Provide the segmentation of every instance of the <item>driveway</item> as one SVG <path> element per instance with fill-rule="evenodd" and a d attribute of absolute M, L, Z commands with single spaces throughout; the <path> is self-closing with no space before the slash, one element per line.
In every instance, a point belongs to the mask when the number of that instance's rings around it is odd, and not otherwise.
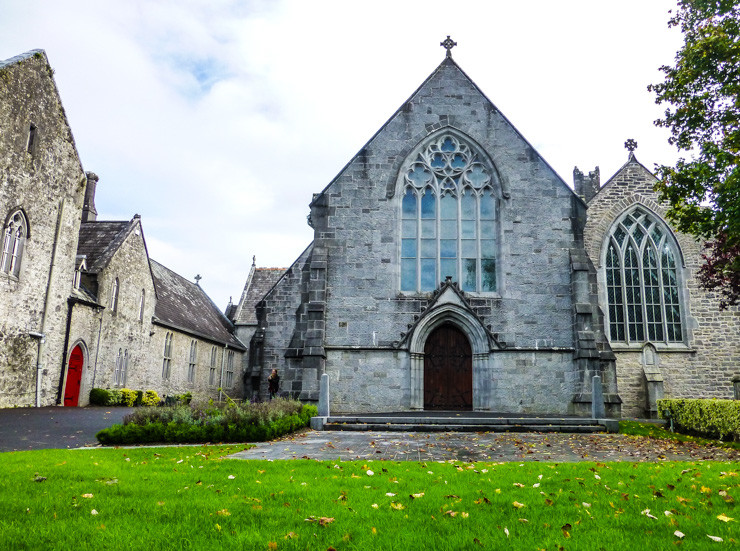
<path fill-rule="evenodd" d="M 46 449 L 63 449 L 97 445 L 95 434 L 100 430 L 122 421 L 124 416 L 131 412 L 134 408 L 118 407 L 86 407 L 82 408 L 64 407 L 54 407 L 32 408 L 0 409 L 0 452 Z"/>

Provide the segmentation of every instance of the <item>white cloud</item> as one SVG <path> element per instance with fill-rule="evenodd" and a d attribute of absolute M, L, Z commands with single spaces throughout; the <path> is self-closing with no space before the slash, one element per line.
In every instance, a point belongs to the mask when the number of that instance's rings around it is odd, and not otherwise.
<path fill-rule="evenodd" d="M 661 79 L 657 67 L 671 62 L 681 40 L 677 32 L 667 30 L 668 10 L 676 5 L 670 0 L 483 2 L 473 0 L 377 1 L 367 4 L 335 0 L 232 1 L 161 0 L 128 2 L 5 0 L 0 28 L 3 59 L 37 47 L 46 48 L 85 168 L 97 172 L 101 179 L 96 200 L 101 219 L 130 219 L 134 213 L 141 213 L 151 256 L 185 276 L 203 275 L 202 284 L 219 306 L 239 296 L 254 254 L 259 265 L 288 266 L 312 239 L 306 220 L 311 194 L 320 191 L 443 59 L 444 52 L 437 44 L 449 34 L 460 43 L 452 52 L 457 62 L 568 183 L 574 164 L 587 171 L 600 164 L 604 181 L 627 160 L 623 142 L 630 137 L 639 141 L 638 157 L 646 166 L 675 159 L 664 132 L 651 124 L 661 114 L 645 86 Z"/>

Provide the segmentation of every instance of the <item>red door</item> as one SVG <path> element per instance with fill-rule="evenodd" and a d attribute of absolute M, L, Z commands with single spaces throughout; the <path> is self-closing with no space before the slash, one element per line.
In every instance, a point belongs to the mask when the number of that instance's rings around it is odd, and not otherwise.
<path fill-rule="evenodd" d="M 452 325 L 442 325 L 431 333 L 425 344 L 424 375 L 424 409 L 461 410 L 472 410 L 472 355 L 469 341 L 461 331 Z"/>
<path fill-rule="evenodd" d="M 78 405 L 84 356 L 81 346 L 77 345 L 72 351 L 69 361 L 64 398 L 64 406 L 76 407 Z"/>

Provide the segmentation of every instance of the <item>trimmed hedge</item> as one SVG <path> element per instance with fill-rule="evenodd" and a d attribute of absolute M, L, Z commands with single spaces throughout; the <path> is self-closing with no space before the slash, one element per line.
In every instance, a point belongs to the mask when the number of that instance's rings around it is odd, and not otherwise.
<path fill-rule="evenodd" d="M 740 401 L 732 400 L 700 399 L 662 399 L 657 402 L 659 414 L 663 419 L 672 419 L 675 426 L 682 432 L 698 433 L 714 438 L 740 440 Z"/>
<path fill-rule="evenodd" d="M 125 388 L 121 389 L 109 389 L 93 388 L 90 392 L 89 399 L 90 405 L 101 406 L 126 406 L 130 407 L 139 405 L 150 406 L 158 405 L 161 399 L 154 390 L 138 391 Z"/>
<path fill-rule="evenodd" d="M 98 432 L 96 437 L 102 445 L 111 445 L 155 443 L 197 443 L 220 442 L 256 442 L 270 440 L 308 426 L 312 417 L 319 414 L 315 405 L 303 405 L 297 414 L 283 416 L 266 423 L 258 424 L 225 424 L 216 423 L 192 424 L 173 421 L 166 423 L 149 422 L 144 424 L 131 423 L 123 425 L 118 424 Z"/>

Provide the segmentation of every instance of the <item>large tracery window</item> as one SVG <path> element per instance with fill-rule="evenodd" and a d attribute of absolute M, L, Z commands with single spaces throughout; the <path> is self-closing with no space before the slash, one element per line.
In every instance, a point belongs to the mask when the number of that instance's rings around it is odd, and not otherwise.
<path fill-rule="evenodd" d="M 19 210 L 10 215 L 4 229 L 3 234 L 2 255 L 0 259 L 0 272 L 19 278 L 21 259 L 23 250 L 28 232 L 26 220 L 22 212 Z"/>
<path fill-rule="evenodd" d="M 606 253 L 606 284 L 610 338 L 613 342 L 636 343 L 646 342 L 669 343 L 683 342 L 677 266 L 677 247 L 670 231 L 660 219 L 643 208 L 637 207 L 622 216 L 614 226 L 609 237 Z"/>
<path fill-rule="evenodd" d="M 401 291 L 421 292 L 434 290 L 440 281 L 449 276 L 466 292 L 497 292 L 496 263 L 497 237 L 497 198 L 495 194 L 493 170 L 483 162 L 471 146 L 455 135 L 444 134 L 426 146 L 406 169 L 403 175 L 403 193 L 401 201 Z"/>

